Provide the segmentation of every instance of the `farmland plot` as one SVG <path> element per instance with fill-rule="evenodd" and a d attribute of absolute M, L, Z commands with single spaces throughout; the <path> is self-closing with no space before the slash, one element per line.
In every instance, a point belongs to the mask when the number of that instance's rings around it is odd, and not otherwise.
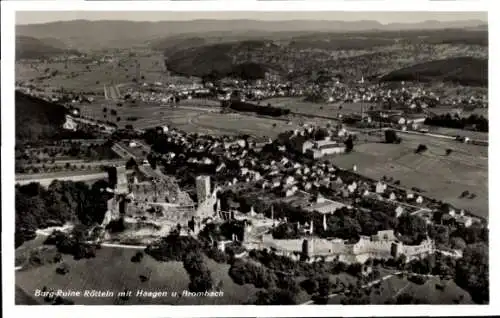
<path fill-rule="evenodd" d="M 402 186 L 419 188 L 425 191 L 426 195 L 449 203 L 483 217 L 488 217 L 488 168 L 487 147 L 461 144 L 457 142 L 420 136 L 403 135 L 403 143 L 399 145 L 376 143 L 370 143 L 357 145 L 352 153 L 339 156 L 334 156 L 330 158 L 333 163 L 349 170 L 355 163 L 358 173 L 375 179 L 379 179 L 385 176 L 400 180 Z M 420 155 L 413 152 L 420 143 L 427 145 L 428 150 Z M 466 198 L 460 198 L 460 194 L 466 190 L 476 195 L 474 199 Z M 453 150 L 450 155 L 444 154 L 447 148 Z"/>

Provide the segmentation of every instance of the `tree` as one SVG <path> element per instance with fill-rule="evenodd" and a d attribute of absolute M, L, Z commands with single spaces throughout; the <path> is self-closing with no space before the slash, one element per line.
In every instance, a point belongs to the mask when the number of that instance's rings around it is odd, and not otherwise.
<path fill-rule="evenodd" d="M 138 165 L 135 159 L 131 157 L 126 163 L 126 168 L 127 170 L 133 168 L 133 167 L 137 167 Z"/>
<path fill-rule="evenodd" d="M 318 277 L 312 277 L 301 282 L 301 287 L 310 295 L 311 295 L 317 292 L 319 287 Z"/>
<path fill-rule="evenodd" d="M 466 190 L 462 192 L 460 196 L 460 198 L 468 197 L 467 196 L 471 193 L 467 190 Z"/>
<path fill-rule="evenodd" d="M 66 263 L 62 263 L 61 265 L 56 268 L 56 273 L 62 275 L 64 275 L 69 272 L 69 267 Z"/>
<path fill-rule="evenodd" d="M 481 304 L 489 303 L 489 263 L 488 246 L 483 243 L 471 245 L 464 250 L 462 258 L 457 261 L 456 267 L 455 282 L 461 287 L 468 291 L 475 302 Z"/>
<path fill-rule="evenodd" d="M 452 149 L 446 149 L 446 155 L 448 156 L 452 153 Z"/>
<path fill-rule="evenodd" d="M 452 237 L 450 240 L 450 242 L 451 248 L 460 250 L 464 250 L 467 246 L 466 242 L 460 237 Z"/>
<path fill-rule="evenodd" d="M 144 253 L 139 251 L 140 252 L 137 252 L 133 257 L 132 255 L 131 261 L 135 263 L 140 263 L 144 256 Z"/>
<path fill-rule="evenodd" d="M 415 153 L 419 154 L 426 151 L 428 149 L 426 145 L 422 144 L 419 144 L 419 145 L 415 151 Z"/>
<path fill-rule="evenodd" d="M 273 289 L 266 291 L 259 291 L 256 295 L 256 299 L 254 303 L 256 305 L 293 305 L 297 304 L 297 300 L 295 295 L 291 291 L 280 289 Z"/>
<path fill-rule="evenodd" d="M 353 148 L 354 148 L 354 144 L 352 136 L 350 135 L 345 142 L 345 148 L 346 146 L 345 150 L 347 153 L 352 152 Z"/>
<path fill-rule="evenodd" d="M 386 130 L 385 133 L 385 142 L 388 143 L 399 143 L 401 142 L 401 138 L 397 135 L 396 131 L 392 130 Z"/>
<path fill-rule="evenodd" d="M 426 236 L 427 230 L 427 226 L 425 220 L 415 215 L 413 215 L 406 213 L 400 216 L 397 228 L 398 231 L 409 244 L 419 244 Z"/>
<path fill-rule="evenodd" d="M 391 299 L 387 301 L 386 300 L 386 304 L 423 304 L 427 303 L 423 300 L 419 298 L 417 298 L 412 295 L 408 293 L 404 293 L 396 297 L 396 299 Z"/>
<path fill-rule="evenodd" d="M 77 242 L 83 242 L 87 240 L 88 236 L 88 228 L 84 225 L 82 224 L 78 224 L 74 226 L 72 230 L 71 235 Z"/>

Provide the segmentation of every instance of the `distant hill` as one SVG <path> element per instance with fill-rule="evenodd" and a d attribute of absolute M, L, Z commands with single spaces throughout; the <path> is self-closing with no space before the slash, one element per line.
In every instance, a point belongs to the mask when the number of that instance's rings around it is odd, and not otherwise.
<path fill-rule="evenodd" d="M 185 49 L 201 46 L 207 44 L 207 42 L 204 38 L 198 37 L 192 37 L 188 38 L 163 38 L 156 40 L 151 41 L 149 44 L 151 48 L 155 50 L 173 52 Z"/>
<path fill-rule="evenodd" d="M 266 41 L 243 41 L 239 42 L 224 43 L 209 45 L 178 51 L 170 55 L 166 51 L 166 58 L 165 65 L 171 71 L 178 74 L 191 76 L 204 77 L 215 74 L 216 77 L 223 77 L 229 75 L 246 79 L 255 79 L 264 78 L 265 74 L 269 68 L 263 64 L 250 62 L 248 63 L 234 64 L 232 57 L 228 54 L 232 51 L 246 51 L 265 46 L 271 46 L 272 44 Z"/>
<path fill-rule="evenodd" d="M 39 40 L 45 44 L 46 45 L 48 45 L 57 48 L 57 49 L 66 50 L 68 49 L 68 46 L 62 41 L 56 38 L 50 37 L 48 38 L 40 38 Z"/>
<path fill-rule="evenodd" d="M 368 49 L 379 46 L 384 46 L 391 45 L 395 43 L 395 39 L 369 38 L 351 38 L 327 40 L 304 39 L 294 39 L 289 43 L 289 47 L 296 49 L 312 49 L 335 50 L 351 50 Z"/>
<path fill-rule="evenodd" d="M 471 28 L 484 25 L 485 21 L 473 20 L 441 22 L 437 21 L 427 21 L 419 23 L 412 23 L 382 24 L 373 20 L 354 21 L 298 20 L 280 21 L 241 20 L 203 20 L 144 22 L 110 20 L 92 21 L 84 20 L 62 21 L 42 24 L 22 25 L 16 26 L 16 34 L 24 36 L 39 38 L 57 38 L 71 47 L 80 49 L 85 48 L 112 47 L 128 47 L 132 45 L 156 40 L 165 37 L 183 34 L 201 34 L 223 32 L 227 35 L 236 34 L 247 36 L 254 34 L 271 34 L 277 32 L 335 32 L 339 33 L 361 31 L 388 31 L 427 30 L 453 28 Z"/>
<path fill-rule="evenodd" d="M 16 59 L 29 59 L 49 57 L 68 53 L 71 54 L 75 54 L 79 53 L 75 50 L 70 50 L 66 48 L 63 42 L 53 38 L 46 39 L 46 41 L 32 37 L 24 36 L 16 36 Z"/>
<path fill-rule="evenodd" d="M 488 61 L 485 59 L 481 59 L 469 57 L 458 57 L 428 62 L 415 65 L 394 71 L 380 78 L 380 80 L 385 82 L 396 81 L 419 81 L 423 82 L 436 81 L 446 81 L 458 83 L 467 86 L 488 86 Z"/>
<path fill-rule="evenodd" d="M 227 74 L 231 72 L 232 64 L 232 58 L 227 53 L 228 49 L 227 45 L 213 45 L 179 51 L 167 57 L 165 64 L 169 70 L 177 74 L 202 77 L 214 72 L 222 74 Z"/>

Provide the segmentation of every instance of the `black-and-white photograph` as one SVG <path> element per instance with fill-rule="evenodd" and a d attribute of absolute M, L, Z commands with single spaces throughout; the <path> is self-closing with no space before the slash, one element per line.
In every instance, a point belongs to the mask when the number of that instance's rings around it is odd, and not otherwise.
<path fill-rule="evenodd" d="M 388 305 L 411 304 L 456 305 L 489 304 L 488 191 L 488 25 L 487 12 L 263 12 L 17 11 L 15 38 L 15 297 L 16 305 Z"/>

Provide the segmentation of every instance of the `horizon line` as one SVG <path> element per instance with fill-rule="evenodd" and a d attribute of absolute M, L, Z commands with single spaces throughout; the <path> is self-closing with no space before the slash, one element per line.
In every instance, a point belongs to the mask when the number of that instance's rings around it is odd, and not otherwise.
<path fill-rule="evenodd" d="M 44 22 L 26 23 L 16 23 L 15 26 L 44 25 L 56 23 L 73 22 L 81 21 L 82 22 L 121 22 L 144 23 L 153 23 L 176 22 L 186 22 L 209 21 L 252 21 L 275 22 L 312 21 L 315 22 L 344 22 L 348 23 L 365 22 L 375 22 L 383 26 L 398 24 L 406 25 L 419 24 L 430 22 L 437 22 L 445 24 L 448 23 L 473 21 L 488 25 L 488 21 L 478 18 L 459 19 L 449 20 L 428 19 L 414 22 L 382 22 L 375 19 L 344 20 L 334 19 L 330 20 L 326 19 L 313 19 L 309 18 L 299 19 L 279 19 L 245 18 L 205 18 L 207 19 L 199 18 L 198 19 L 182 20 L 143 20 L 121 19 L 98 19 L 94 20 L 90 19 L 81 19 L 57 20 Z M 336 12 L 344 12 L 342 11 L 333 11 Z"/>

